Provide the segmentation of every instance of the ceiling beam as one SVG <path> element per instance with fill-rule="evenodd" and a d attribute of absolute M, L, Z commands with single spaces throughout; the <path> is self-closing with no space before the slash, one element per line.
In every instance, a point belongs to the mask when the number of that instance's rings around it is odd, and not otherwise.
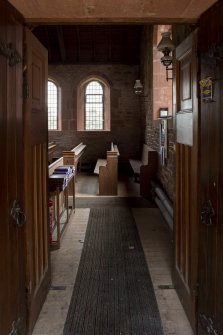
<path fill-rule="evenodd" d="M 47 47 L 48 51 L 48 59 L 51 59 L 52 54 L 51 53 L 51 48 L 49 47 L 50 45 L 50 40 L 48 32 L 47 26 L 45 26 L 44 29 L 46 37 L 48 48 Z"/>
<path fill-rule="evenodd" d="M 57 23 L 94 23 L 121 23 L 160 24 L 183 23 L 196 23 L 204 12 L 214 4 L 218 0 L 167 0 L 163 1 L 145 0 L 124 0 L 119 2 L 111 0 L 62 0 L 54 0 L 52 5 L 52 0 L 8 0 L 24 17 L 26 22 Z"/>
<path fill-rule="evenodd" d="M 62 62 L 65 63 L 66 61 L 66 54 L 65 45 L 64 41 L 63 30 L 62 26 L 58 25 L 60 26 L 56 26 L 58 38 L 59 46 L 60 53 Z"/>
<path fill-rule="evenodd" d="M 77 45 L 77 62 L 79 62 L 80 58 L 80 39 L 79 28 L 80 27 L 76 26 L 76 31 Z"/>
<path fill-rule="evenodd" d="M 103 25 L 110 24 L 108 25 L 114 24 L 114 25 L 118 24 L 118 25 L 122 24 L 125 25 L 134 24 L 138 24 L 142 25 L 143 24 L 147 25 L 158 24 L 196 24 L 199 19 L 197 18 L 148 18 L 127 18 L 129 19 L 123 18 L 118 19 L 114 18 L 110 19 L 104 18 L 100 18 L 96 19 L 92 18 L 84 18 L 86 19 L 78 18 L 71 18 L 73 19 L 65 18 L 61 18 L 25 18 L 25 22 L 28 24 L 34 24 L 36 23 L 44 25 L 46 24 L 51 25 L 59 24 L 64 25 L 62 24 L 72 25 L 77 24 L 82 25 L 89 24 L 87 25 L 94 24 Z"/>

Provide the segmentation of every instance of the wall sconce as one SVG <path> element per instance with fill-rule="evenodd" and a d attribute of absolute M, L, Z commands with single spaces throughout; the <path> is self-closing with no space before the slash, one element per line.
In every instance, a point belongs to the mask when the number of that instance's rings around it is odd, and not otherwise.
<path fill-rule="evenodd" d="M 173 61 L 173 57 L 169 55 L 175 48 L 175 47 L 170 37 L 170 32 L 164 32 L 160 35 L 162 35 L 162 38 L 160 42 L 157 47 L 157 50 L 163 53 L 164 56 L 161 58 L 161 62 L 166 68 L 166 80 L 172 79 L 174 78 L 170 78 L 169 75 L 168 71 L 172 71 L 173 69 L 174 68 L 169 68 Z"/>
<path fill-rule="evenodd" d="M 143 90 L 143 86 L 140 80 L 136 80 L 134 86 L 134 91 L 136 95 L 141 95 Z"/>

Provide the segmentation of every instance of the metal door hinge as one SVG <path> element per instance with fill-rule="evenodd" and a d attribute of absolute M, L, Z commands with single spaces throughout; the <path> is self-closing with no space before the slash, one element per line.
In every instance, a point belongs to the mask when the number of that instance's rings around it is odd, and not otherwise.
<path fill-rule="evenodd" d="M 201 205 L 201 222 L 206 225 L 209 226 L 213 225 L 213 221 L 212 219 L 215 214 L 215 212 L 211 202 L 211 200 L 205 200 L 207 201 L 203 201 L 203 203 Z"/>
<path fill-rule="evenodd" d="M 30 281 L 28 285 L 26 287 L 26 293 L 27 297 L 31 294 L 32 286 L 32 282 Z M 28 302 L 28 297 L 27 300 Z"/>
<path fill-rule="evenodd" d="M 13 223 L 18 227 L 22 227 L 24 224 L 26 220 L 26 216 L 25 215 L 21 210 L 20 205 L 18 201 L 19 200 L 14 200 L 12 206 L 10 214 L 13 219 Z"/>
<path fill-rule="evenodd" d="M 206 330 L 207 334 L 214 335 L 218 335 L 217 331 L 214 328 L 214 324 L 213 320 L 209 317 L 208 318 L 205 314 L 201 313 L 200 312 L 199 317 L 201 326 Z"/>
<path fill-rule="evenodd" d="M 196 298 L 198 295 L 198 286 L 196 289 L 195 287 L 192 291 L 193 294 Z"/>
<path fill-rule="evenodd" d="M 11 66 L 13 66 L 17 64 L 22 62 L 22 58 L 19 53 L 16 49 L 14 45 L 12 43 L 8 43 L 0 42 L 0 55 L 2 55 L 6 57 L 8 59 L 10 67 Z"/>
<path fill-rule="evenodd" d="M 19 317 L 18 319 L 13 321 L 12 324 L 11 330 L 9 334 L 10 335 L 19 335 L 19 331 L 21 330 L 22 322 L 22 318 Z"/>

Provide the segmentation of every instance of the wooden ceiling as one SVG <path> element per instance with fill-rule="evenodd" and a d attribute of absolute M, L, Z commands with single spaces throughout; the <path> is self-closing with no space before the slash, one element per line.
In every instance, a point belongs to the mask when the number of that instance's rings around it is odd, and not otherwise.
<path fill-rule="evenodd" d="M 49 58 L 49 64 L 114 63 L 129 63 L 138 64 L 140 56 L 140 40 L 142 25 L 147 24 L 195 23 L 197 22 L 201 14 L 218 0 L 124 0 L 120 1 L 116 0 L 53 0 L 11 0 L 7 0 L 23 14 L 26 22 L 33 30 L 33 32 L 48 50 Z"/>
<path fill-rule="evenodd" d="M 91 22 L 105 22 L 109 23 L 113 22 L 120 23 L 126 22 L 157 23 L 184 22 L 196 22 L 202 13 L 218 0 L 121 0 L 123 1 L 115 0 L 41 0 L 9 0 L 9 2 L 21 12 L 25 18 L 27 22 L 43 22 L 41 23 L 58 22 L 63 23 L 67 22 L 78 23 L 83 22 L 87 23 Z"/>
<path fill-rule="evenodd" d="M 84 64 L 88 63 L 107 64 L 117 63 L 128 64 L 139 64 L 140 56 L 140 41 L 142 26 L 138 25 L 71 25 L 41 25 L 32 30 L 34 34 L 46 48 L 48 51 L 48 56 L 49 64 Z"/>

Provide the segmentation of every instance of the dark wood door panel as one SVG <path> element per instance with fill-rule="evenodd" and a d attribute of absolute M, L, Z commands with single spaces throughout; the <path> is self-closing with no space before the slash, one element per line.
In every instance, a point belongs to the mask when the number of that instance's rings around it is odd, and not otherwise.
<path fill-rule="evenodd" d="M 192 56 L 190 51 L 179 60 L 180 62 L 180 91 L 181 97 L 180 95 L 181 105 L 181 110 L 188 110 L 192 111 L 192 72 L 191 74 L 192 68 L 191 64 Z"/>
<path fill-rule="evenodd" d="M 222 259 L 223 251 L 222 237 L 223 233 L 222 214 L 223 209 L 222 198 L 223 193 L 222 188 L 223 187 L 222 164 L 223 156 L 221 146 L 223 142 L 221 125 L 222 119 L 222 93 L 223 86 L 221 80 L 215 82 L 214 86 L 214 104 L 201 104 L 202 111 L 201 120 L 201 140 L 204 144 L 201 148 L 201 203 L 202 209 L 205 202 L 209 201 L 213 209 L 214 214 L 211 218 L 211 221 L 201 222 L 200 227 L 200 248 L 199 287 L 199 331 L 208 334 L 208 328 L 212 328 L 218 334 L 222 334 L 223 326 L 223 316 L 222 303 L 223 291 L 222 287 L 223 273 L 223 263 Z M 209 76 L 216 77 L 223 73 L 223 61 L 218 61 L 215 67 L 209 65 L 203 62 L 201 68 L 202 77 Z"/>
<path fill-rule="evenodd" d="M 182 111 L 192 111 L 193 107 L 193 95 L 192 97 L 193 91 L 192 92 L 193 84 L 193 75 L 192 71 L 194 67 L 192 63 L 194 56 L 191 49 L 191 39 L 189 36 L 181 45 L 181 46 L 176 49 L 176 59 L 178 72 L 178 76 L 177 80 L 179 85 L 178 90 L 177 112 Z"/>
<path fill-rule="evenodd" d="M 49 245 L 48 222 L 48 201 L 47 172 L 47 144 L 48 140 L 47 117 L 47 78 L 48 74 L 47 69 L 47 52 L 37 39 L 32 34 L 27 28 L 25 31 L 26 55 L 27 67 L 26 65 L 25 81 L 28 85 L 30 94 L 25 101 L 25 111 L 24 134 L 25 156 L 25 194 L 26 192 L 25 202 L 28 224 L 26 230 L 26 244 L 27 250 L 26 279 L 28 295 L 28 331 L 31 332 L 49 288 L 50 280 Z"/>
<path fill-rule="evenodd" d="M 218 156 L 219 158 L 218 181 L 218 197 L 217 201 L 218 213 L 218 219 L 216 223 L 217 227 L 217 236 L 218 240 L 216 250 L 217 257 L 216 266 L 216 273 L 217 277 L 216 290 L 217 297 L 216 302 L 216 327 L 218 330 L 223 332 L 223 306 L 222 302 L 223 296 L 223 284 L 222 286 L 223 280 L 223 151 L 222 153 L 223 136 L 222 127 L 223 123 L 222 106 L 221 108 L 222 100 L 222 95 L 221 93 L 220 106 L 220 110 L 218 122 L 219 128 Z M 219 72 L 221 79 L 223 75 L 223 61 L 221 60 L 219 67 Z M 223 82 L 222 79 L 219 83 L 219 95 L 223 88 Z"/>
<path fill-rule="evenodd" d="M 200 236 L 199 271 L 199 295 L 198 302 L 199 324 L 199 334 L 223 334 L 223 289 L 222 285 L 223 279 L 223 181 L 223 156 L 222 145 L 223 141 L 222 128 L 223 121 L 222 110 L 223 98 L 222 94 L 223 86 L 223 58 L 218 56 L 217 50 L 220 50 L 223 42 L 223 36 L 219 32 L 222 26 L 223 2 L 219 2 L 202 16 L 200 24 L 199 41 L 199 50 L 201 57 L 201 80 L 210 77 L 213 79 L 213 101 L 207 103 L 203 102 L 201 96 L 201 164 L 201 186 L 200 190 L 201 206 Z M 207 22 L 211 23 L 207 28 Z"/>
<path fill-rule="evenodd" d="M 198 167 L 198 150 L 199 146 L 198 139 L 198 109 L 196 85 L 193 84 L 197 79 L 196 44 L 196 32 L 189 36 L 186 40 L 177 47 L 176 52 L 176 62 L 174 86 L 174 101 L 176 121 L 176 191 L 175 214 L 175 266 L 173 276 L 177 290 L 188 316 L 194 330 L 196 330 L 197 314 L 196 315 L 197 297 L 198 252 Z"/>
<path fill-rule="evenodd" d="M 5 55 L 0 55 L 0 71 L 1 75 L 0 86 L 0 132 L 1 136 L 0 145 L 0 150 L 2 154 L 0 182 L 0 201 L 1 205 L 0 218 L 0 252 L 1 256 L 0 267 L 1 278 L 0 283 L 0 334 L 8 334 L 12 331 L 13 327 L 25 335 L 26 329 L 25 276 L 24 235 L 24 228 L 17 226 L 11 215 L 11 208 L 16 198 L 19 202 L 22 209 L 23 203 L 23 168 L 22 127 L 22 41 L 23 34 L 22 18 L 16 10 L 5 1 L 0 1 L 0 19 L 1 23 L 0 38 L 2 45 L 6 45 L 10 44 L 18 53 L 21 61 L 17 62 L 13 65 L 9 65 L 9 60 Z"/>

